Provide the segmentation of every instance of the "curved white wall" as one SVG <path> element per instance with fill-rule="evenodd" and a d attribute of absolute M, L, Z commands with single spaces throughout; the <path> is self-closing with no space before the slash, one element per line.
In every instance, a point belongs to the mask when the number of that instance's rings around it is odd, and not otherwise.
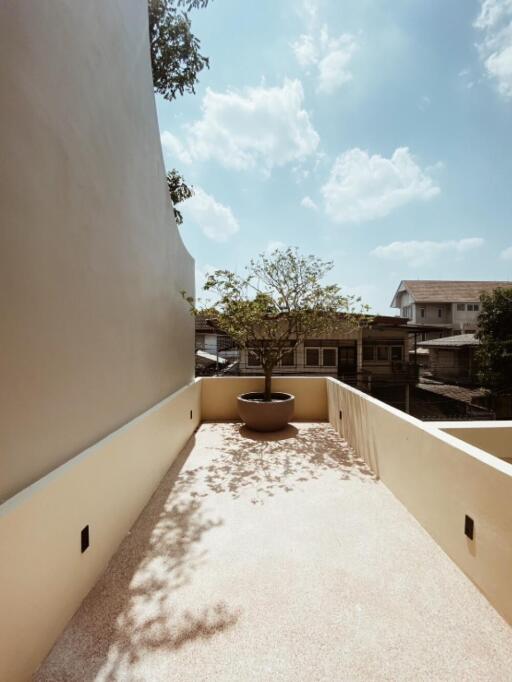
<path fill-rule="evenodd" d="M 0 166 L 0 500 L 13 494 L 193 379 L 193 323 L 179 290 L 193 291 L 193 261 L 183 246 L 174 221 L 166 187 L 151 79 L 146 0 L 95 0 L 63 2 L 15 1 L 0 4 L 0 127 L 2 142 Z"/>

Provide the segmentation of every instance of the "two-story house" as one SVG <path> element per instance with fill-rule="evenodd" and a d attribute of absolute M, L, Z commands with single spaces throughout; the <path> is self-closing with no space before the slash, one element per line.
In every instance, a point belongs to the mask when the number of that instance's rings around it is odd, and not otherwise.
<path fill-rule="evenodd" d="M 275 369 L 274 375 L 323 375 L 338 378 L 408 411 L 409 389 L 417 380 L 415 367 L 410 365 L 406 346 L 409 332 L 407 320 L 397 317 L 376 315 L 369 324 L 349 331 L 334 332 L 321 338 L 311 338 L 300 344 L 286 355 Z M 241 350 L 239 371 L 241 375 L 261 375 L 263 371 L 257 353 L 250 350 Z"/>
<path fill-rule="evenodd" d="M 400 309 L 400 316 L 408 318 L 410 325 L 417 327 L 425 326 L 425 331 L 420 333 L 418 340 L 422 341 L 457 334 L 467 334 L 476 332 L 477 326 L 477 320 L 480 310 L 480 295 L 485 292 L 490 292 L 496 288 L 512 286 L 512 282 L 500 281 L 454 281 L 432 280 L 403 280 L 398 287 L 391 303 L 391 307 Z"/>

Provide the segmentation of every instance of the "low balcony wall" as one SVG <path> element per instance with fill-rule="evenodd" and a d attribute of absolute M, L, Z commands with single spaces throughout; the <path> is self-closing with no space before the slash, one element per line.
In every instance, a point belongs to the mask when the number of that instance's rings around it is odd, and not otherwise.
<path fill-rule="evenodd" d="M 490 421 L 446 422 L 431 422 L 430 425 L 456 437 L 501 459 L 508 461 L 512 461 L 512 421 Z"/>
<path fill-rule="evenodd" d="M 3 588 L 0 618 L 0 679 L 15 682 L 29 679 L 101 573 L 181 449 L 202 420 L 236 420 L 236 396 L 242 392 L 263 389 L 262 377 L 213 377 L 196 380 L 5 502 L 0 508 L 0 584 Z M 320 377 L 275 377 L 273 390 L 291 392 L 296 396 L 296 419 L 314 421 L 329 420 L 384 482 L 508 621 L 512 623 L 512 591 L 509 584 L 512 573 L 512 465 L 450 435 L 423 423 L 335 379 Z M 475 540 L 469 541 L 464 535 L 464 514 L 469 514 L 475 520 Z M 84 554 L 80 550 L 80 531 L 87 524 L 90 529 L 90 547 Z"/>
<path fill-rule="evenodd" d="M 237 402 L 236 398 L 239 394 L 254 391 L 263 391 L 264 385 L 264 377 L 241 377 L 202 377 L 202 419 L 206 421 L 229 420 L 238 419 Z M 325 377 L 274 377 L 272 381 L 272 390 L 276 392 L 289 392 L 295 396 L 295 419 L 313 421 L 326 421 L 328 416 Z"/>
<path fill-rule="evenodd" d="M 29 680 L 81 602 L 95 583 L 175 458 L 200 423 L 200 382 L 196 380 L 16 495 L 0 506 L 0 583 L 2 594 L 0 617 L 0 680 L 14 682 Z M 81 554 L 81 531 L 88 524 L 90 531 L 90 547 Z"/>
<path fill-rule="evenodd" d="M 327 379 L 329 421 L 367 462 L 382 481 L 416 518 L 450 557 L 469 577 L 507 621 L 512 624 L 512 590 L 510 578 L 512 572 L 512 465 L 495 457 L 487 452 L 401 412 L 334 379 Z M 474 520 L 474 539 L 470 540 L 464 533 L 466 514 Z"/>

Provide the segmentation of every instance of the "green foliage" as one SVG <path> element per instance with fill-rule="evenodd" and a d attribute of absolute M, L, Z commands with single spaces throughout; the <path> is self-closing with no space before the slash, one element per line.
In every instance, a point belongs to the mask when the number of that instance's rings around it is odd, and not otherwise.
<path fill-rule="evenodd" d="M 209 59 L 200 54 L 200 42 L 191 31 L 191 24 L 187 12 L 194 8 L 205 8 L 209 0 L 149 0 L 148 4 L 149 24 L 149 32 L 154 89 L 171 102 L 178 94 L 182 95 L 186 92 L 195 93 L 194 86 L 197 80 L 199 72 L 205 67 L 209 68 Z"/>
<path fill-rule="evenodd" d="M 500 393 L 512 393 L 512 288 L 506 289 L 496 289 L 490 294 L 483 293 L 481 297 L 481 311 L 478 318 L 478 327 L 477 338 L 481 341 L 477 353 L 477 358 L 479 365 L 479 378 L 482 385 Z"/>
<path fill-rule="evenodd" d="M 216 301 L 206 308 L 196 307 L 193 299 L 187 298 L 194 313 L 214 319 L 217 326 L 232 338 L 241 349 L 254 349 L 265 372 L 267 400 L 270 394 L 270 378 L 275 367 L 286 353 L 308 338 L 317 338 L 336 330 L 350 330 L 364 322 L 369 322 L 368 306 L 363 305 L 360 298 L 343 294 L 339 286 L 322 284 L 323 278 L 333 267 L 332 262 L 324 261 L 312 255 L 302 256 L 297 249 L 289 248 L 285 250 L 276 250 L 269 255 L 261 254 L 246 267 L 244 276 L 240 276 L 227 270 L 218 270 L 207 277 L 204 289 L 216 295 Z"/>
<path fill-rule="evenodd" d="M 181 225 L 183 222 L 183 218 L 181 212 L 176 207 L 177 204 L 193 196 L 194 192 L 192 187 L 187 186 L 183 178 L 176 169 L 167 172 L 166 177 L 168 188 L 173 205 L 174 213 L 177 225 Z"/>

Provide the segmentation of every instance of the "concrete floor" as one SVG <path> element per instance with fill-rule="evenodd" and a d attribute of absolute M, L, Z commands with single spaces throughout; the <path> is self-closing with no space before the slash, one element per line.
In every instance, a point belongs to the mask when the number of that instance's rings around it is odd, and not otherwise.
<path fill-rule="evenodd" d="M 361 680 L 512 681 L 512 630 L 383 485 L 378 482 L 328 424 L 296 424 L 283 433 L 262 439 L 234 423 L 204 424 L 179 457 L 102 577 L 76 614 L 34 679 L 39 682 L 140 681 L 267 680 Z"/>

